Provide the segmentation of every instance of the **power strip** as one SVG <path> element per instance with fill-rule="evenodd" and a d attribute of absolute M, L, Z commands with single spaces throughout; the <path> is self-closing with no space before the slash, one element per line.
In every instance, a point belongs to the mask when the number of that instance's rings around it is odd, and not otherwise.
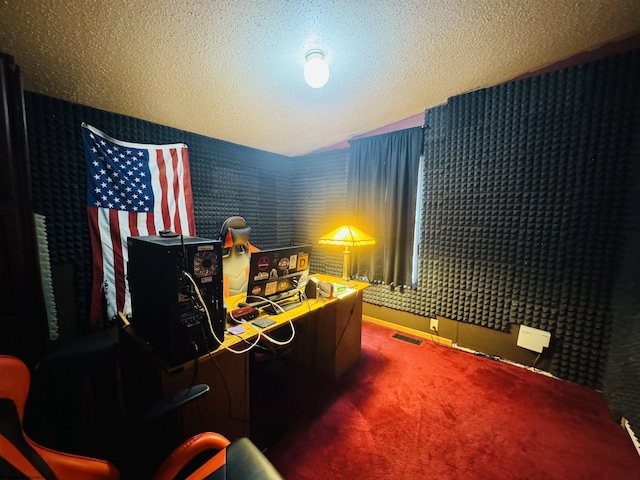
<path fill-rule="evenodd" d="M 248 306 L 238 308 L 230 312 L 228 320 L 233 320 L 237 322 L 243 321 L 249 321 L 253 319 L 258 317 L 259 311 L 255 308 Z"/>

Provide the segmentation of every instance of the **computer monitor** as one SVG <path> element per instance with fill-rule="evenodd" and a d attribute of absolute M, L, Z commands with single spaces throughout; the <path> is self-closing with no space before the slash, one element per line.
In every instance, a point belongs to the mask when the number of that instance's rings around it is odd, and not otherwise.
<path fill-rule="evenodd" d="M 282 305 L 298 299 L 300 293 L 303 293 L 308 280 L 311 250 L 311 245 L 296 246 L 261 250 L 251 254 L 246 303 L 257 307 L 266 305 L 272 302 Z"/>

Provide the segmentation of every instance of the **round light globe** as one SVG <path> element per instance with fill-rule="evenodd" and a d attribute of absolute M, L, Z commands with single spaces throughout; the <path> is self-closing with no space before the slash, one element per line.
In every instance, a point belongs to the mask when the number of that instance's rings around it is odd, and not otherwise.
<path fill-rule="evenodd" d="M 328 66 L 324 60 L 321 52 L 312 52 L 307 55 L 307 62 L 304 69 L 304 77 L 307 84 L 313 88 L 321 88 L 327 83 L 329 76 L 329 70 Z"/>

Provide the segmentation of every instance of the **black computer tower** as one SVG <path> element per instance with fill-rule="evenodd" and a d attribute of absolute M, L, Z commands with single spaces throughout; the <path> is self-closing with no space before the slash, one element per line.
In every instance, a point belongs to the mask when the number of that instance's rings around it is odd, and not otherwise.
<path fill-rule="evenodd" d="M 156 353 L 172 366 L 195 358 L 217 348 L 224 339 L 226 315 L 223 299 L 222 247 L 221 241 L 194 237 L 181 237 L 144 236 L 128 238 L 128 270 L 127 274 L 131 297 L 132 317 L 130 321 L 137 334 L 147 341 Z"/>

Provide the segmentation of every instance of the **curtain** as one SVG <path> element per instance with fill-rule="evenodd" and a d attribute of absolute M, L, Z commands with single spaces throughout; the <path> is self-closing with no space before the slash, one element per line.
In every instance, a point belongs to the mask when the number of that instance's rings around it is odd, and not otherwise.
<path fill-rule="evenodd" d="M 423 143 L 423 132 L 421 126 L 409 129 L 351 141 L 348 180 L 348 204 L 352 210 L 352 224 L 375 238 L 376 246 L 353 249 L 350 274 L 397 287 L 411 286 L 414 232 L 419 164 Z"/>

